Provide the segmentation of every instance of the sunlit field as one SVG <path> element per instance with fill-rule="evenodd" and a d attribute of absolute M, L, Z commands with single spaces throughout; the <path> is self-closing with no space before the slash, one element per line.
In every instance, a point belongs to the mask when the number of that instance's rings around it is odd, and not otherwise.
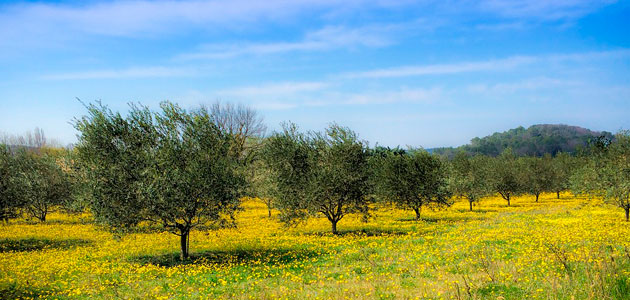
<path fill-rule="evenodd" d="M 0 298 L 123 299 L 153 298 L 160 299 L 206 298 L 241 299 L 358 299 L 523 299 L 630 299 L 630 224 L 624 221 L 622 210 L 596 201 L 565 194 L 558 200 L 555 194 L 544 194 L 537 204 L 532 196 L 515 197 L 510 208 L 502 198 L 485 199 L 470 213 L 467 201 L 459 202 L 445 210 L 422 210 L 422 220 L 415 222 L 413 212 L 380 206 L 366 224 L 359 218 L 345 218 L 339 224 L 340 236 L 330 235 L 330 225 L 326 219 L 318 218 L 292 228 L 284 228 L 276 219 L 268 217 L 265 205 L 249 199 L 237 216 L 237 228 L 193 231 L 190 240 L 191 262 L 179 262 L 179 239 L 175 235 L 147 230 L 120 237 L 116 237 L 92 224 L 89 215 L 75 216 L 54 213 L 45 224 L 16 220 L 0 228 Z"/>

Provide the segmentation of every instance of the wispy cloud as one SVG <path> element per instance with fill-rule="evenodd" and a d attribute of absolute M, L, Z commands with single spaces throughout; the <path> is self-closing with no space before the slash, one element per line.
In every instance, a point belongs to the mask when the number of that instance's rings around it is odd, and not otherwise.
<path fill-rule="evenodd" d="M 549 20 L 563 20 L 570 21 L 582 17 L 607 5 L 617 2 L 616 0 L 601 0 L 597 1 L 589 0 L 562 0 L 558 1 L 536 0 L 486 0 L 478 2 L 478 6 L 482 11 L 486 11 L 506 18 L 515 19 L 537 19 L 542 21 Z"/>
<path fill-rule="evenodd" d="M 257 109 L 264 110 L 283 110 L 292 109 L 304 105 L 304 99 L 311 95 L 319 93 L 328 88 L 330 84 L 323 82 L 314 82 L 305 81 L 301 82 L 282 82 L 245 86 L 231 88 L 217 91 L 213 93 L 216 97 L 230 101 L 239 101 L 248 103 Z"/>
<path fill-rule="evenodd" d="M 538 91 L 543 89 L 577 87 L 584 83 L 580 81 L 556 78 L 542 77 L 538 77 L 534 78 L 528 78 L 514 82 L 490 84 L 476 84 L 468 86 L 467 91 L 474 93 L 491 94 L 510 94 L 522 91 Z"/>
<path fill-rule="evenodd" d="M 422 65 L 413 65 L 356 72 L 341 74 L 340 77 L 352 79 L 355 78 L 383 78 L 398 77 L 451 74 L 477 72 L 500 71 L 511 70 L 523 66 L 546 61 L 549 62 L 580 61 L 611 58 L 627 57 L 630 56 L 630 49 L 621 49 L 612 51 L 590 52 L 567 54 L 555 54 L 536 56 L 513 56 L 505 58 L 481 61 L 461 62 L 446 64 Z"/>
<path fill-rule="evenodd" d="M 422 103 L 426 104 L 435 103 L 444 99 L 444 94 L 442 89 L 437 87 L 429 88 L 408 88 L 404 87 L 397 90 L 389 91 L 340 94 L 336 96 L 339 100 L 331 103 L 337 103 L 351 105 L 389 104 L 392 103 Z"/>
<path fill-rule="evenodd" d="M 257 85 L 240 87 L 218 91 L 217 93 L 221 95 L 237 97 L 267 97 L 271 96 L 278 97 L 284 97 L 294 95 L 297 93 L 318 91 L 323 89 L 329 85 L 323 82 L 279 82 L 281 83 L 276 83 Z"/>
<path fill-rule="evenodd" d="M 578 0 L 549 1 L 543 0 L 484 0 L 472 4 L 466 0 L 459 0 L 442 3 L 418 0 L 381 0 L 377 1 L 361 0 L 346 1 L 342 0 L 278 0 L 256 1 L 243 0 L 223 1 L 215 0 L 209 1 L 195 0 L 185 1 L 163 0 L 153 1 L 138 0 L 134 1 L 90 1 L 77 4 L 63 3 L 21 3 L 0 5 L 0 38 L 5 39 L 61 36 L 68 37 L 83 33 L 88 34 L 123 37 L 150 36 L 154 37 L 177 33 L 193 28 L 209 31 L 228 28 L 236 29 L 249 28 L 265 23 L 292 22 L 303 16 L 312 19 L 343 19 L 360 11 L 398 9 L 407 8 L 414 17 L 430 19 L 432 23 L 446 22 L 460 16 L 484 14 L 496 15 L 517 25 L 519 21 L 540 20 L 573 20 L 593 12 L 604 6 L 616 2 L 611 0 L 598 1 Z M 322 47 L 308 45 L 303 47 Z"/>
<path fill-rule="evenodd" d="M 0 25 L 17 24 L 27 24 L 23 27 L 13 27 L 14 30 L 58 30 L 117 36 L 134 36 L 139 34 L 175 32 L 183 26 L 202 28 L 209 25 L 235 27 L 253 23 L 285 20 L 306 12 L 317 12 L 351 8 L 389 7 L 388 1 L 367 1 L 361 0 L 353 1 L 331 0 L 279 0 L 257 1 L 240 0 L 228 1 L 203 1 L 199 0 L 183 1 L 164 0 L 156 1 L 137 1 L 87 2 L 79 5 L 42 3 L 25 3 L 0 6 Z M 390 1 L 394 4 L 408 1 Z"/>
<path fill-rule="evenodd" d="M 97 70 L 74 72 L 70 72 L 44 75 L 40 78 L 47 80 L 78 80 L 101 79 L 122 79 L 141 78 L 164 77 L 178 77 L 193 76 L 197 74 L 196 70 L 187 68 L 153 67 L 133 67 L 131 68 L 121 69 Z"/>
<path fill-rule="evenodd" d="M 505 70 L 533 62 L 536 58 L 525 56 L 516 56 L 503 59 L 484 61 L 464 62 L 449 64 L 421 65 L 422 66 L 415 65 L 381 69 L 344 74 L 342 77 L 349 78 L 378 78 L 399 77 L 412 76 L 431 75 L 450 74 L 483 71 L 490 71 Z"/>
<path fill-rule="evenodd" d="M 326 26 L 323 28 L 315 31 L 307 32 L 302 39 L 295 41 L 267 42 L 259 43 L 243 42 L 245 43 L 213 44 L 208 44 L 201 46 L 199 51 L 182 54 L 175 58 L 183 60 L 206 59 L 218 59 L 229 58 L 242 55 L 261 55 L 301 51 L 318 51 L 342 48 L 371 47 L 383 47 L 393 44 L 398 37 L 412 28 L 416 30 L 423 29 L 430 29 L 431 25 L 425 24 L 420 20 L 408 23 L 396 24 L 374 24 L 357 27 L 335 26 Z"/>

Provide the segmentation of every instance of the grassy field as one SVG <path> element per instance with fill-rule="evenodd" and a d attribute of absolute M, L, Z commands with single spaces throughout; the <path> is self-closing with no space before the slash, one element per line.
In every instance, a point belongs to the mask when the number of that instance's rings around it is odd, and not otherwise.
<path fill-rule="evenodd" d="M 605 205 L 599 201 L 574 198 L 568 194 L 559 199 L 548 193 L 537 204 L 531 196 L 517 197 L 509 208 L 501 198 L 486 199 L 470 213 L 466 202 L 459 202 L 447 210 L 436 211 L 424 210 L 422 221 L 415 221 L 413 212 L 381 206 L 366 224 L 358 218 L 345 218 L 339 224 L 340 236 L 330 235 L 328 221 L 320 217 L 293 228 L 284 228 L 274 219 L 268 218 L 265 206 L 252 200 L 245 202 L 237 220 L 238 228 L 193 232 L 191 238 L 192 262 L 179 263 L 178 237 L 168 233 L 140 232 L 118 238 L 90 223 L 90 217 L 53 214 L 45 224 L 14 220 L 0 229 L 0 298 L 122 299 L 182 299 L 186 298 L 265 299 L 417 299 L 630 299 L 630 225 L 623 220 L 622 210 Z"/>

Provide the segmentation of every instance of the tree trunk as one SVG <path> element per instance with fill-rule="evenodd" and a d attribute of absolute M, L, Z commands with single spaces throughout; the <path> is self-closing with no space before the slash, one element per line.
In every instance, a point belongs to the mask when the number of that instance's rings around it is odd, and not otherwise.
<path fill-rule="evenodd" d="M 189 236 L 190 232 L 191 231 L 182 229 L 181 231 L 180 238 L 180 243 L 181 249 L 180 258 L 182 261 L 189 258 L 189 250 L 188 246 L 189 242 Z"/>
<path fill-rule="evenodd" d="M 536 193 L 535 195 L 536 197 L 536 202 L 538 202 L 540 193 Z"/>
<path fill-rule="evenodd" d="M 331 220 L 331 223 L 332 233 L 336 235 L 338 234 L 337 227 L 337 222 L 339 222 L 335 220 Z"/>
<path fill-rule="evenodd" d="M 560 192 L 559 191 L 555 193 L 557 193 L 557 199 L 560 199 Z"/>
<path fill-rule="evenodd" d="M 469 203 L 470 211 L 473 211 L 473 201 L 470 201 L 469 199 Z"/>
<path fill-rule="evenodd" d="M 47 207 L 44 207 L 40 212 L 40 216 L 38 217 L 41 222 L 45 222 L 46 221 L 47 211 Z"/>
<path fill-rule="evenodd" d="M 623 209 L 625 209 L 625 213 L 626 221 L 630 221 L 630 206 L 627 206 Z"/>
<path fill-rule="evenodd" d="M 420 220 L 420 207 L 414 207 L 413 209 L 416 215 L 415 217 L 416 221 Z"/>
<path fill-rule="evenodd" d="M 272 214 L 271 210 L 272 209 L 268 208 L 268 217 L 271 218 Z"/>
<path fill-rule="evenodd" d="M 506 199 L 507 201 L 507 205 L 510 206 L 510 195 L 508 194 Z"/>

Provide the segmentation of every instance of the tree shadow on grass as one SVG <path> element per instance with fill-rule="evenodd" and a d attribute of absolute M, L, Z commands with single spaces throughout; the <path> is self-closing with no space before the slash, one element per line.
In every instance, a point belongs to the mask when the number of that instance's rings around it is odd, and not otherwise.
<path fill-rule="evenodd" d="M 86 246 L 92 243 L 91 241 L 82 239 L 71 239 L 57 240 L 42 238 L 29 238 L 25 239 L 0 239 L 0 253 L 9 252 L 22 252 L 37 251 L 47 249 L 67 249 L 80 246 Z"/>
<path fill-rule="evenodd" d="M 55 294 L 54 290 L 30 287 L 31 286 L 21 286 L 17 284 L 8 284 L 6 285 L 0 285 L 0 300 L 19 299 L 47 299 Z"/>
<path fill-rule="evenodd" d="M 466 222 L 481 219 L 483 218 L 468 216 L 442 216 L 438 217 L 430 216 L 422 216 L 419 220 L 413 217 L 403 218 L 399 218 L 395 221 L 404 222 L 416 222 L 435 223 L 442 222 L 447 223 L 451 223 Z"/>
<path fill-rule="evenodd" d="M 144 265 L 149 264 L 165 267 L 175 267 L 175 266 L 196 264 L 223 265 L 280 265 L 311 258 L 322 255 L 322 254 L 315 251 L 302 249 L 235 249 L 233 250 L 211 250 L 191 253 L 189 258 L 183 261 L 179 257 L 179 252 L 175 252 L 156 255 L 143 255 L 130 258 L 130 261 Z"/>
<path fill-rule="evenodd" d="M 126 234 L 152 234 L 166 232 L 168 231 L 161 225 L 141 225 L 143 226 L 138 226 L 130 228 L 125 229 L 124 232 Z M 218 225 L 214 225 L 200 225 L 195 227 L 194 230 L 202 232 L 205 231 L 215 231 L 224 228 Z"/>
<path fill-rule="evenodd" d="M 393 229 L 371 228 L 363 228 L 359 229 L 339 229 L 337 235 L 338 236 L 364 236 L 368 237 L 389 236 L 395 236 L 406 235 L 411 231 L 407 231 L 399 229 Z M 332 235 L 331 231 L 315 231 L 311 232 L 307 232 L 301 234 L 303 235 L 310 236 L 330 236 Z"/>
<path fill-rule="evenodd" d="M 475 208 L 471 211 L 468 209 L 456 209 L 455 211 L 459 212 L 460 213 L 472 213 L 481 214 L 498 212 L 500 210 L 494 209 L 479 208 Z"/>

